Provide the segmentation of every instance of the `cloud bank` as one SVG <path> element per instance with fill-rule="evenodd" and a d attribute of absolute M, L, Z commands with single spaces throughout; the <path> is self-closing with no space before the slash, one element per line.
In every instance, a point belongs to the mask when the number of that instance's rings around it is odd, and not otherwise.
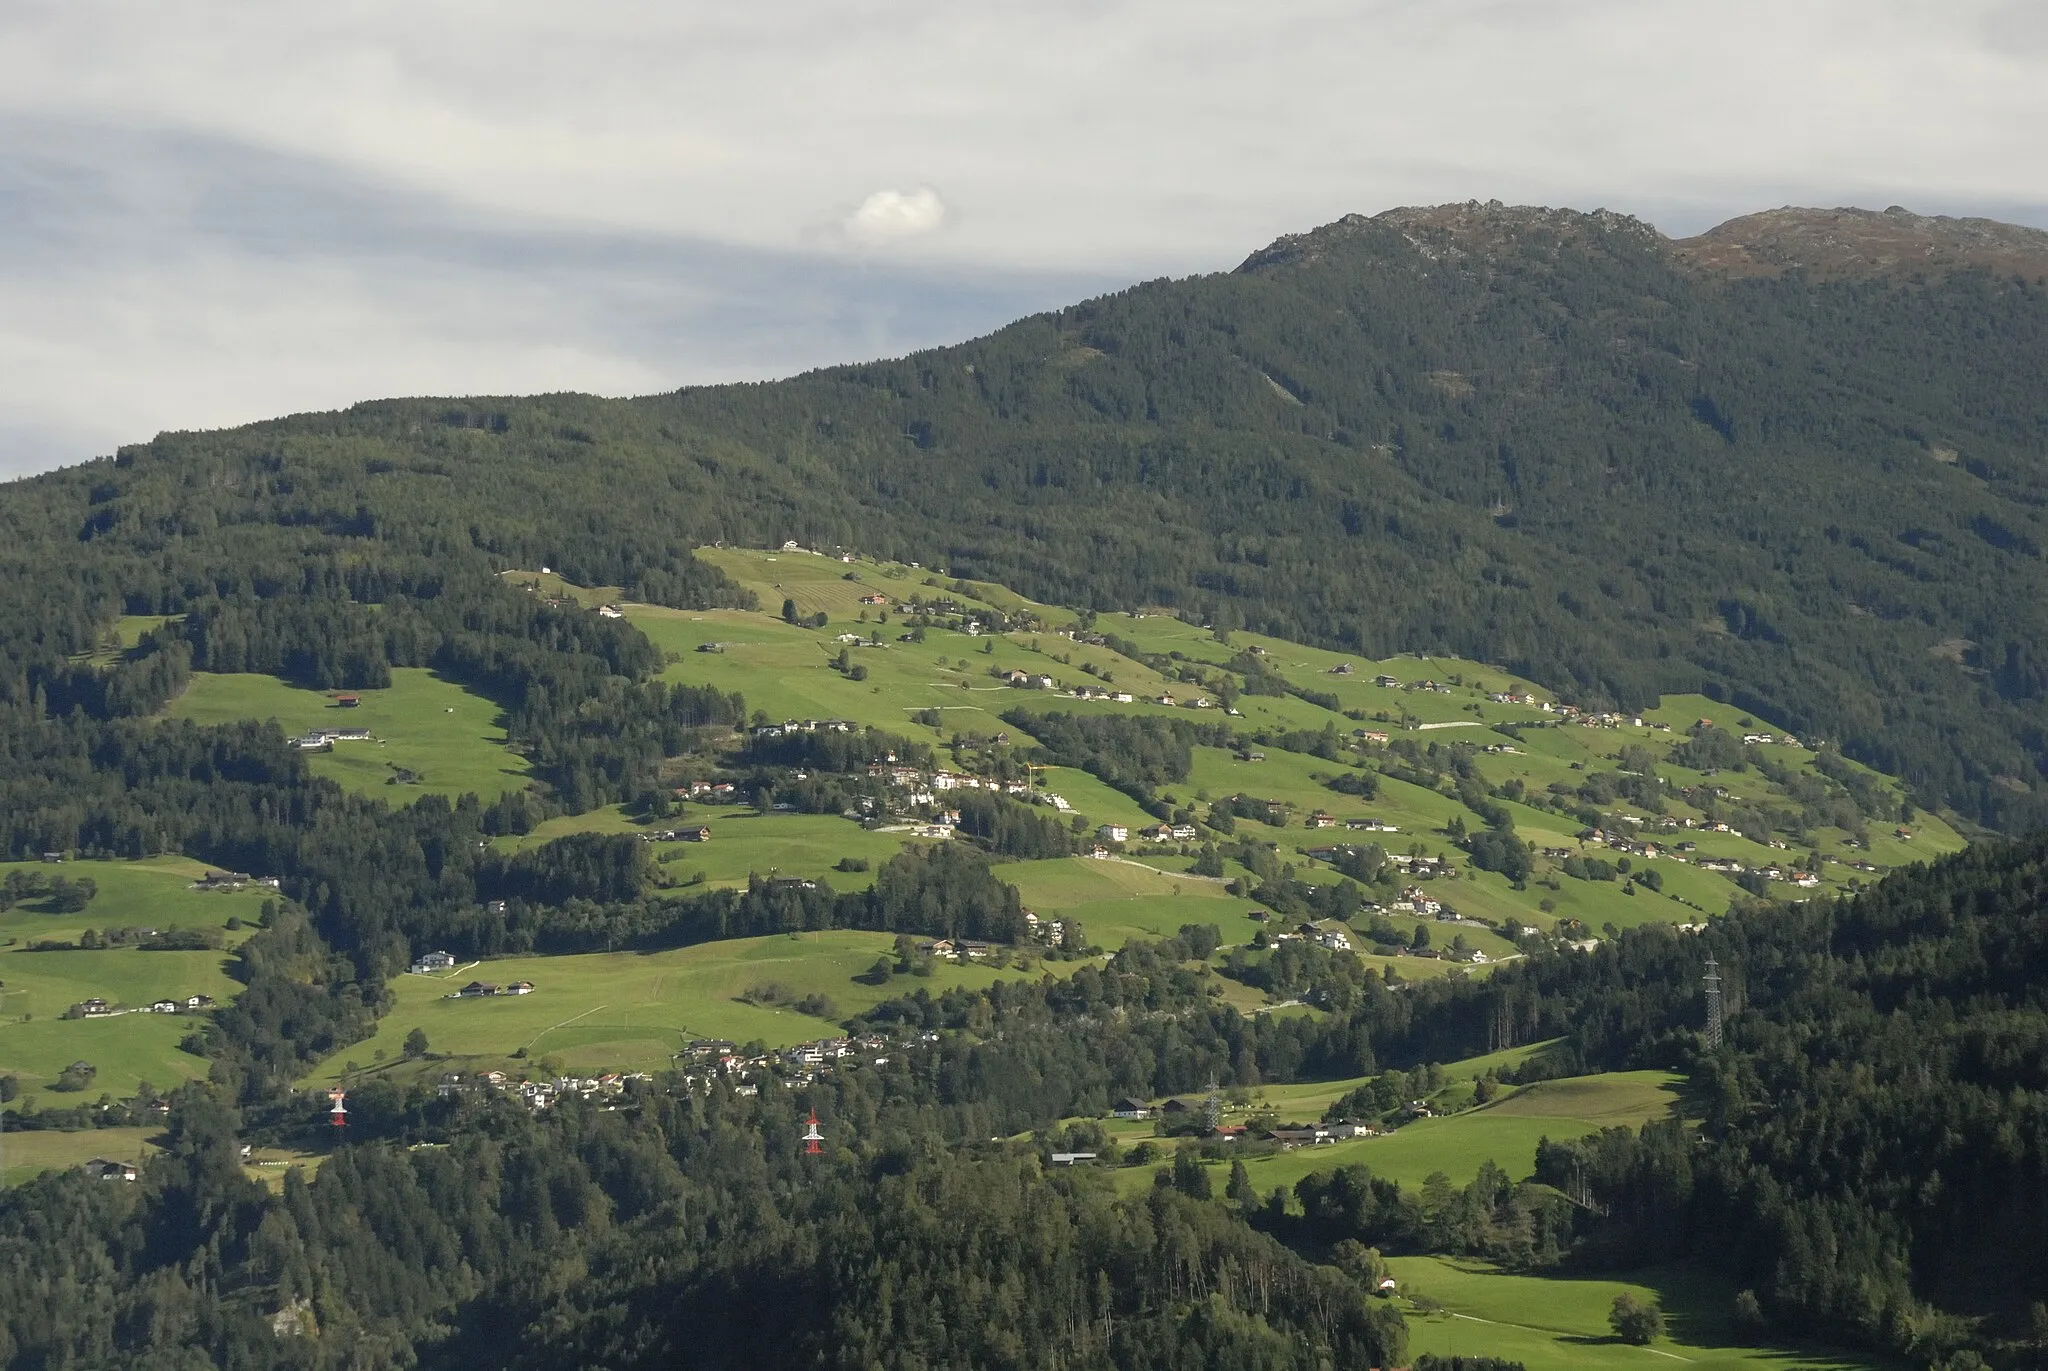
<path fill-rule="evenodd" d="M 944 341 L 1127 279 L 1226 268 L 1267 240 L 1354 211 L 1470 198 L 1617 208 L 1679 233 L 1779 203 L 1889 205 L 2048 223 L 2048 9 L 2026 0 L 1554 0 L 1053 0 L 1025 7 L 934 6 L 927 0 L 801 0 L 747 7 L 371 0 L 257 8 L 220 0 L 18 0 L 0 10 L 0 473 L 71 462 L 167 427 L 220 425 L 382 394 L 580 388 L 616 393 L 759 375 Z"/>

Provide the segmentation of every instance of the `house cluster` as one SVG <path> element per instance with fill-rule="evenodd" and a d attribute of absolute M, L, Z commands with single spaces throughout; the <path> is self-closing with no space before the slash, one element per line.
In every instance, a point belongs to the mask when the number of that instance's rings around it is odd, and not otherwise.
<path fill-rule="evenodd" d="M 149 1012 L 161 1014 L 173 1014 L 199 1012 L 217 1007 L 216 1002 L 211 996 L 199 994 L 178 998 L 163 998 L 150 1003 Z"/>
<path fill-rule="evenodd" d="M 535 988 L 533 982 L 521 980 L 502 986 L 492 983 L 475 980 L 462 987 L 446 998 L 463 998 L 470 999 L 503 996 L 519 996 L 532 993 Z"/>
<path fill-rule="evenodd" d="M 1029 934 L 1034 940 L 1055 947 L 1063 945 L 1068 935 L 1069 925 L 1067 921 L 1055 919 L 1041 919 L 1034 911 L 1026 910 L 1024 916 Z"/>
<path fill-rule="evenodd" d="M 1156 843 L 1185 842 L 1193 840 L 1197 835 L 1197 829 L 1193 824 L 1183 823 L 1173 824 L 1161 823 L 1137 830 L 1137 836 L 1140 841 Z"/>
<path fill-rule="evenodd" d="M 673 841 L 709 842 L 712 835 L 711 829 L 704 825 L 687 825 L 676 828 L 646 830 L 639 834 L 640 841 L 650 843 Z"/>
<path fill-rule="evenodd" d="M 280 879 L 275 877 L 255 877 L 246 873 L 213 871 L 209 870 L 199 880 L 192 883 L 189 888 L 201 891 L 237 891 L 253 886 L 274 891 L 280 889 Z"/>
<path fill-rule="evenodd" d="M 1532 693 L 1526 692 L 1492 692 L 1487 696 L 1490 701 L 1497 704 L 1510 704 L 1541 708 L 1547 708 L 1544 702 Z"/>
<path fill-rule="evenodd" d="M 1411 885 L 1403 889 L 1399 898 L 1390 903 L 1392 911 L 1430 918 L 1444 917 L 1445 909 L 1441 902 L 1428 895 L 1419 887 Z"/>
<path fill-rule="evenodd" d="M 851 733 L 859 727 L 853 721 L 838 719 L 790 719 L 782 722 L 758 725 L 750 730 L 752 738 L 765 740 L 799 734 L 812 734 L 822 732 Z"/>
<path fill-rule="evenodd" d="M 133 1182 L 138 1179 L 139 1171 L 135 1163 L 99 1158 L 86 1161 L 81 1169 L 91 1179 Z"/>
<path fill-rule="evenodd" d="M 1349 937 L 1343 930 L 1321 928 L 1312 923 L 1301 922 L 1292 930 L 1271 935 L 1270 941 L 1277 943 L 1292 941 L 1310 942 L 1332 951 L 1349 951 L 1352 947 Z"/>
<path fill-rule="evenodd" d="M 349 741 L 371 741 L 370 729 L 365 728 L 319 728 L 292 739 L 293 745 L 303 751 L 329 751 L 336 742 Z"/>
<path fill-rule="evenodd" d="M 1359 1138 L 1377 1136 L 1380 1130 L 1376 1125 L 1365 1121 L 1345 1120 L 1335 1122 L 1277 1128 L 1268 1131 L 1266 1137 L 1287 1147 L 1322 1145 Z"/>
<path fill-rule="evenodd" d="M 1307 1125 L 1295 1124 L 1271 1128 L 1258 1135 L 1285 1148 L 1332 1143 L 1351 1139 L 1377 1136 L 1381 1132 L 1377 1124 L 1360 1120 L 1341 1120 Z M 1211 1103 L 1171 1098 L 1156 1107 L 1142 1100 L 1126 1097 L 1116 1101 L 1111 1110 L 1112 1118 L 1136 1121 L 1165 1117 L 1186 1117 L 1213 1108 Z M 1220 1141 L 1236 1142 L 1253 1135 L 1244 1125 L 1217 1124 L 1206 1130 L 1209 1136 Z"/>
<path fill-rule="evenodd" d="M 1006 673 L 1005 678 L 1008 684 L 1013 687 L 1030 689 L 1051 690 L 1056 688 L 1056 682 L 1052 676 L 1041 673 L 1037 674 L 1020 669 L 1013 669 Z"/>
<path fill-rule="evenodd" d="M 929 789 L 935 793 L 958 789 L 962 790 L 981 789 L 1018 796 L 1026 795 L 1031 790 L 1027 782 L 1019 780 L 1004 781 L 948 771 L 937 771 L 929 778 Z"/>
<path fill-rule="evenodd" d="M 790 1085 L 806 1084 L 819 1073 L 849 1059 L 880 1065 L 887 1064 L 889 1041 L 879 1034 L 866 1034 L 850 1037 L 834 1037 L 805 1042 L 777 1051 L 748 1055 L 729 1039 L 694 1039 L 677 1055 L 685 1085 L 695 1088 L 722 1079 L 736 1083 L 737 1092 L 746 1095 L 757 1095 L 759 1078 L 779 1072 L 779 1079 Z M 921 1042 L 936 1042 L 938 1034 L 927 1031 L 920 1036 Z"/>
<path fill-rule="evenodd" d="M 798 1071 L 816 1070 L 850 1058 L 857 1058 L 878 1065 L 886 1064 L 887 1057 L 882 1054 L 888 1045 L 887 1039 L 875 1034 L 864 1034 L 853 1037 L 833 1037 L 796 1044 L 775 1054 L 775 1059 L 786 1069 Z"/>
<path fill-rule="evenodd" d="M 715 782 L 699 779 L 677 789 L 677 794 L 702 803 L 720 804 L 737 802 L 739 795 L 737 786 L 730 782 Z"/>
<path fill-rule="evenodd" d="M 1135 703 L 1135 697 L 1130 691 L 1118 691 L 1100 687 L 1081 685 L 1072 689 L 1070 693 L 1073 698 L 1084 700 L 1100 700 L 1126 704 Z"/>
<path fill-rule="evenodd" d="M 446 1072 L 436 1085 L 437 1094 L 444 1098 L 485 1092 L 515 1094 L 531 1109 L 537 1111 L 547 1109 L 558 1100 L 569 1097 L 590 1098 L 613 1097 L 623 1094 L 631 1081 L 652 1081 L 648 1073 L 609 1073 L 592 1077 L 561 1076 L 550 1080 L 513 1080 L 505 1072 L 493 1070 L 468 1075 Z"/>
<path fill-rule="evenodd" d="M 936 958 L 982 960 L 994 955 L 1003 945 L 981 940 L 965 938 L 954 939 L 939 938 L 918 942 L 915 947 L 919 954 Z"/>
<path fill-rule="evenodd" d="M 72 1018 L 112 1017 L 127 1012 L 146 1012 L 168 1014 L 203 1012 L 218 1007 L 213 997 L 201 993 L 180 998 L 162 998 L 154 1001 L 141 1011 L 125 1011 L 111 1004 L 103 997 L 90 997 L 72 1005 L 65 1017 Z"/>

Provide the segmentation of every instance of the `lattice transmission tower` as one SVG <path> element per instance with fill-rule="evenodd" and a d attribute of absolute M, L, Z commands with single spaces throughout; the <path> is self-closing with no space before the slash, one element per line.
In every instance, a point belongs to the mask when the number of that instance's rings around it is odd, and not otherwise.
<path fill-rule="evenodd" d="M 1721 982 L 1717 961 L 1710 955 L 1705 964 L 1706 968 L 1703 978 L 1706 1003 L 1706 1022 L 1705 1035 L 1709 1049 L 1719 1049 L 1723 1040 L 1723 1006 Z"/>

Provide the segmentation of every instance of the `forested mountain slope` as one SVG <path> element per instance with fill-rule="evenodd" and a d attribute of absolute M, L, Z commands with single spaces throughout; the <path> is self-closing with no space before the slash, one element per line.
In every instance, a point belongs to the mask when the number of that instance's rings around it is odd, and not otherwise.
<path fill-rule="evenodd" d="M 64 666 L 117 612 L 180 612 L 218 597 L 277 600 L 343 585 L 360 600 L 428 576 L 540 563 L 659 602 L 702 603 L 724 592 L 686 549 L 710 540 L 844 545 L 1010 583 L 1042 600 L 1110 607 L 1160 603 L 1370 655 L 1434 648 L 1500 664 L 1591 700 L 1636 704 L 1663 689 L 1706 690 L 1907 777 L 1922 801 L 2011 828 L 2045 816 L 2048 458 L 2048 254 L 2031 231 L 1904 215 L 1773 211 L 1679 245 L 1616 215 L 1466 206 L 1350 218 L 1259 252 L 1232 274 L 1142 285 L 950 348 L 763 385 L 698 389 L 640 400 L 387 401 L 216 433 L 177 435 L 0 491 L 4 693 L 119 713 L 131 703 L 82 691 Z"/>

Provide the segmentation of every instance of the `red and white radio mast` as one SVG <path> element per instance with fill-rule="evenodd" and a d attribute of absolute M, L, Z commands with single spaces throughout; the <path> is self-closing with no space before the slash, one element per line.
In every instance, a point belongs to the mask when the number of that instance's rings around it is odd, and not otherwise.
<path fill-rule="evenodd" d="M 814 1109 L 808 1117 L 807 1130 L 803 1137 L 806 1155 L 822 1155 L 822 1144 L 824 1140 Z"/>
<path fill-rule="evenodd" d="M 338 1087 L 328 1092 L 331 1103 L 330 1124 L 337 1128 L 346 1126 L 345 1090 Z"/>

